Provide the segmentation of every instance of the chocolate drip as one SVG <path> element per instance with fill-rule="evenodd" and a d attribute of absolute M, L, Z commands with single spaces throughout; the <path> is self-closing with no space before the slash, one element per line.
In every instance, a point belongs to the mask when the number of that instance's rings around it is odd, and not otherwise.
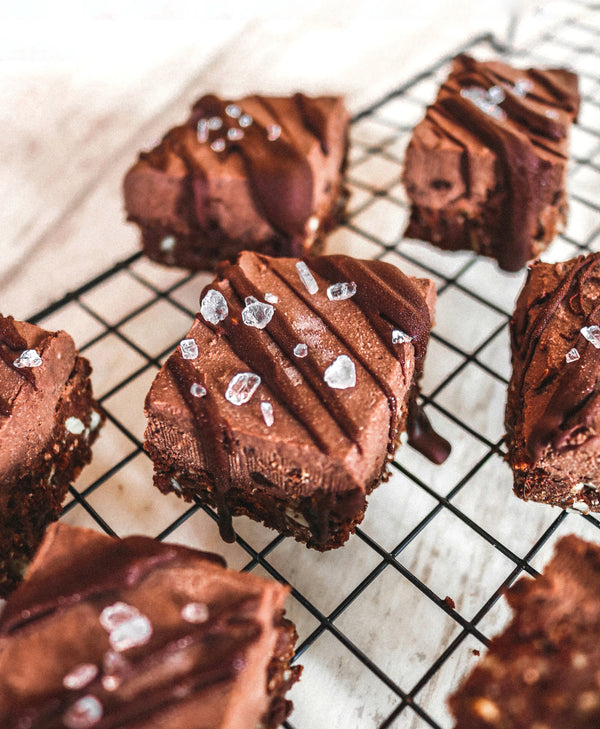
<path fill-rule="evenodd" d="M 34 375 L 30 368 L 21 368 L 15 367 L 14 362 L 17 357 L 17 352 L 27 349 L 27 342 L 19 333 L 14 323 L 14 318 L 11 316 L 5 317 L 0 313 L 0 359 L 20 377 L 31 384 L 35 387 L 35 380 Z M 0 397 L 0 415 L 9 416 L 12 410 L 10 404 Z"/>
<path fill-rule="evenodd" d="M 194 382 L 204 386 L 200 375 L 191 363 L 183 358 L 180 352 L 176 352 L 169 359 L 167 364 L 180 393 L 193 415 L 196 424 L 198 439 L 203 445 L 208 473 L 212 474 L 214 489 L 213 494 L 217 512 L 220 535 L 225 542 L 232 543 L 236 540 L 232 524 L 232 517 L 226 499 L 227 493 L 233 484 L 231 477 L 228 454 L 228 445 L 232 439 L 227 423 L 221 416 L 212 394 L 208 392 L 201 398 L 193 396 L 190 389 Z"/>
<path fill-rule="evenodd" d="M 600 376 L 598 372 L 600 352 L 577 331 L 575 339 L 568 344 L 568 348 L 577 347 L 581 359 L 576 363 L 568 364 L 564 362 L 561 370 L 549 371 L 545 368 L 544 382 L 552 383 L 553 393 L 525 444 L 532 464 L 539 459 L 545 447 L 551 443 L 553 448 L 559 452 L 567 449 L 569 439 L 573 432 L 588 425 L 596 415 L 598 410 L 597 395 L 600 391 Z M 572 309 L 576 301 L 580 306 L 582 317 L 582 325 L 600 324 L 597 306 L 586 313 L 583 308 L 584 303 L 583 290 L 586 281 L 600 261 L 599 253 L 576 259 L 567 275 L 550 295 L 544 295 L 544 301 L 535 301 L 531 307 L 541 306 L 540 311 L 528 326 L 525 312 L 514 324 L 513 341 L 520 342 L 519 357 L 522 362 L 517 388 L 523 408 L 525 393 L 525 380 L 534 360 L 544 334 L 564 303 Z"/>
<path fill-rule="evenodd" d="M 451 452 L 451 447 L 450 443 L 435 431 L 423 409 L 416 401 L 416 393 L 410 399 L 407 420 L 407 432 L 409 444 L 432 462 L 439 465 L 445 461 Z"/>
<path fill-rule="evenodd" d="M 224 151 L 214 155 L 239 154 L 244 163 L 248 176 L 250 192 L 257 208 L 268 223 L 277 231 L 293 239 L 304 239 L 306 223 L 313 211 L 313 175 L 306 157 L 285 134 L 270 142 L 267 130 L 256 121 L 250 125 L 243 129 L 243 137 L 238 140 L 228 140 Z M 216 116 L 223 120 L 223 126 L 216 134 L 215 138 L 226 138 L 228 129 L 239 128 L 236 121 L 228 116 L 225 110 L 231 102 L 222 101 L 212 94 L 201 98 L 194 107 L 189 123 L 195 127 L 200 118 Z M 202 218 L 203 197 L 196 201 L 200 222 Z M 196 193 L 203 186 L 196 185 Z M 204 174 L 200 169 L 199 173 L 202 179 Z"/>

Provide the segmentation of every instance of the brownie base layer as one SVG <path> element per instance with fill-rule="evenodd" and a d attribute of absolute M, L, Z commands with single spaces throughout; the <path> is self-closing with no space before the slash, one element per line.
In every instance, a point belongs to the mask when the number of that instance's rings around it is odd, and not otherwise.
<path fill-rule="evenodd" d="M 42 538 L 48 524 L 59 517 L 62 503 L 71 484 L 85 465 L 91 461 L 91 447 L 97 436 L 102 422 L 105 417 L 93 396 L 89 377 L 91 370 L 88 361 L 79 357 L 56 410 L 56 424 L 46 448 L 39 455 L 36 461 L 26 474 L 16 475 L 12 484 L 9 477 L 2 485 L 4 494 L 0 511 L 0 596 L 5 597 L 20 581 L 27 566 Z M 71 430 L 77 430 L 80 422 L 83 427 L 82 432 L 76 433 L 67 429 L 66 422 L 69 418 L 74 418 Z"/>
<path fill-rule="evenodd" d="M 269 707 L 262 719 L 258 729 L 276 729 L 282 724 L 292 711 L 293 704 L 290 700 L 285 698 L 286 694 L 297 680 L 298 681 L 302 672 L 302 666 L 291 666 L 290 662 L 294 655 L 294 647 L 298 637 L 294 624 L 289 620 L 285 618 L 282 610 L 277 622 L 278 630 L 278 636 L 273 655 L 267 669 L 267 692 L 270 702 Z"/>
<path fill-rule="evenodd" d="M 130 217 L 129 221 L 137 223 L 141 231 L 141 243 L 144 253 L 151 259 L 164 265 L 181 267 L 191 270 L 214 270 L 220 261 L 234 262 L 239 254 L 241 248 L 239 240 L 225 236 L 218 229 L 209 235 L 202 231 L 179 234 L 170 229 Z M 346 205 L 349 195 L 345 188 L 339 188 L 333 197 L 334 203 L 327 217 L 320 222 L 319 227 L 315 233 L 300 243 L 284 236 L 275 235 L 268 239 L 255 241 L 244 241 L 244 250 L 253 250 L 267 255 L 279 257 L 313 255 L 320 255 L 323 251 L 327 234 L 344 222 Z"/>

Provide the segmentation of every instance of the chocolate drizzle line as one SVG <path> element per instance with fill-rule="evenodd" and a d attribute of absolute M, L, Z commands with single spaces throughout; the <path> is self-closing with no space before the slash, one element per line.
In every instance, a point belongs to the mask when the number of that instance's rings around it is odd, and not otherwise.
<path fill-rule="evenodd" d="M 598 367 L 600 360 L 600 351 L 582 337 L 578 328 L 575 340 L 566 345 L 568 349 L 576 346 L 580 354 L 580 360 L 571 364 L 564 363 L 561 369 L 544 373 L 544 382 L 552 382 L 554 392 L 546 404 L 542 417 L 536 423 L 525 445 L 532 464 L 540 458 L 546 446 L 550 444 L 559 452 L 566 450 L 570 435 L 577 429 L 586 426 L 598 410 L 597 396 L 600 390 L 600 373 Z M 525 382 L 540 345 L 541 338 L 550 326 L 561 305 L 566 305 L 575 313 L 581 315 L 581 326 L 600 323 L 598 316 L 600 303 L 587 313 L 584 309 L 583 289 L 594 268 L 600 264 L 600 253 L 575 258 L 569 271 L 550 295 L 544 294 L 544 300 L 534 302 L 530 308 L 540 306 L 538 314 L 528 324 L 526 311 L 513 321 L 513 342 L 517 349 L 522 364 L 517 383 L 517 391 L 523 410 L 525 395 Z M 581 311 L 575 312 L 573 307 L 576 300 Z M 539 387 L 542 383 L 537 383 L 532 387 Z"/>
<path fill-rule="evenodd" d="M 313 175 L 307 158 L 285 133 L 277 139 L 269 142 L 266 128 L 254 120 L 251 125 L 243 129 L 243 137 L 239 140 L 227 140 L 225 150 L 214 155 L 224 160 L 228 154 L 239 154 L 247 171 L 250 192 L 257 209 L 268 223 L 278 232 L 300 243 L 305 238 L 305 225 L 313 210 Z M 190 123 L 194 128 L 200 118 L 219 116 L 223 121 L 223 127 L 216 132 L 216 138 L 226 139 L 228 129 L 237 128 L 237 120 L 230 118 L 224 110 L 232 101 L 223 101 L 213 95 L 207 95 L 194 105 Z M 300 111 L 301 117 L 306 124 L 310 123 L 309 131 L 313 132 L 317 117 L 310 113 L 310 100 L 303 97 L 302 103 L 295 99 Z M 271 109 L 259 97 L 255 97 L 260 101 L 264 108 Z M 194 170 L 194 174 L 198 174 L 204 179 L 204 172 Z M 322 138 L 318 138 L 323 146 Z"/>
<path fill-rule="evenodd" d="M 14 323 L 14 318 L 11 316 L 5 317 L 0 314 L 0 359 L 20 377 L 31 384 L 35 387 L 35 380 L 34 375 L 30 368 L 19 368 L 15 367 L 14 362 L 17 356 L 16 353 L 27 349 L 27 342 L 19 333 Z M 10 404 L 0 397 L 0 415 L 10 415 L 11 409 Z"/>
<path fill-rule="evenodd" d="M 208 472 L 214 477 L 214 489 L 213 494 L 218 517 L 219 532 L 223 540 L 232 544 L 235 540 L 231 516 L 226 500 L 226 494 L 232 486 L 231 474 L 227 450 L 232 438 L 227 422 L 221 416 L 213 395 L 208 389 L 206 395 L 200 398 L 193 396 L 190 390 L 192 383 L 196 382 L 205 387 L 205 382 L 190 361 L 184 359 L 180 352 L 176 352 L 167 360 L 167 366 L 180 393 L 193 415 L 197 430 L 198 442 L 202 443 Z"/>
<path fill-rule="evenodd" d="M 165 710 L 181 701 L 183 688 L 185 697 L 232 680 L 243 669 L 247 648 L 261 636 L 262 628 L 256 617 L 259 599 L 255 594 L 232 597 L 225 605 L 212 604 L 209 618 L 203 624 L 191 624 L 183 620 L 167 631 L 155 632 L 149 644 L 127 654 L 124 667 L 115 674 L 124 684 L 140 676 L 149 675 L 157 665 L 172 663 L 175 656 L 185 656 L 191 667 L 183 680 L 172 675 L 163 677 L 132 699 L 119 697 L 119 691 L 109 691 L 102 686 L 102 672 L 91 683 L 78 690 L 57 689 L 54 693 L 41 696 L 34 706 L 30 705 L 22 713 L 10 715 L 11 726 L 20 726 L 20 719 L 27 720 L 31 729 L 46 729 L 63 726 L 61 719 L 66 710 L 82 695 L 93 694 L 102 704 L 104 715 L 96 725 L 101 729 L 118 729 Z M 61 572 L 60 579 L 52 572 L 38 584 L 37 591 L 21 600 L 22 616 L 12 614 L 8 621 L 3 616 L 1 632 L 5 635 L 15 633 L 33 621 L 51 617 L 58 612 L 85 601 L 98 605 L 117 598 L 123 585 L 130 588 L 139 584 L 156 569 L 197 566 L 199 554 L 186 548 L 158 544 L 148 538 L 133 537 L 122 540 L 115 540 L 91 554 L 85 554 L 74 570 L 82 588 L 77 591 L 72 573 Z M 216 555 L 201 554 L 207 561 L 224 564 Z M 35 597 L 42 599 L 43 610 Z"/>

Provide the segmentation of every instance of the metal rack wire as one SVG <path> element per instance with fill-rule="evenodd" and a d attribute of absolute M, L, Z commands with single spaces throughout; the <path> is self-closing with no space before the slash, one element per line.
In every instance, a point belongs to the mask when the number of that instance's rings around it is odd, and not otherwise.
<path fill-rule="evenodd" d="M 442 253 L 420 242 L 400 240 L 408 209 L 399 180 L 405 144 L 446 72 L 448 56 L 354 118 L 348 179 L 353 193 L 347 223 L 331 237 L 328 250 L 388 260 L 409 273 L 433 277 L 438 289 L 437 322 L 433 331 L 423 384 L 423 402 L 435 426 L 453 442 L 453 454 L 444 466 L 433 466 L 404 444 L 398 451 L 390 481 L 373 492 L 364 522 L 343 549 L 321 555 L 243 518 L 235 520 L 237 540 L 231 547 L 219 541 L 211 509 L 162 495 L 151 486 L 151 465 L 143 450 L 143 398 L 158 367 L 185 333 L 196 311 L 198 295 L 208 276 L 164 269 L 135 254 L 40 312 L 32 320 L 49 328 L 61 326 L 74 333 L 81 350 L 93 363 L 96 390 L 109 418 L 92 462 L 72 488 L 62 518 L 70 523 L 92 526 L 118 536 L 136 532 L 221 552 L 232 566 L 269 575 L 293 586 L 288 610 L 300 632 L 296 659 L 305 665 L 304 678 L 291 693 L 296 706 L 286 729 L 342 728 L 412 729 L 452 727 L 444 701 L 508 616 L 500 593 L 521 574 L 536 575 L 559 535 L 572 531 L 600 542 L 599 519 L 521 502 L 511 494 L 511 475 L 503 460 L 503 405 L 509 374 L 507 324 L 525 273 L 507 274 L 470 253 Z M 580 73 L 583 101 L 579 127 L 574 130 L 569 178 L 571 206 L 569 227 L 542 257 L 553 261 L 600 248 L 600 72 L 595 51 L 600 43 L 600 6 L 583 2 L 564 3 L 558 19 L 524 48 L 499 49 L 489 37 L 472 40 L 461 49 L 479 57 L 500 56 L 517 65 L 567 65 Z"/>

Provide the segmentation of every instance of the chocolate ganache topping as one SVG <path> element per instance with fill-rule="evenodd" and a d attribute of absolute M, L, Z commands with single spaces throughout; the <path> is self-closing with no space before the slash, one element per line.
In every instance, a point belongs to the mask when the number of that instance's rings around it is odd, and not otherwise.
<path fill-rule="evenodd" d="M 506 195 L 501 218 L 506 229 L 506 246 L 496 251 L 499 264 L 504 270 L 515 271 L 523 267 L 529 258 L 530 240 L 535 237 L 543 189 L 552 184 L 552 170 L 536 152 L 539 147 L 566 160 L 565 143 L 571 118 L 577 113 L 578 95 L 567 80 L 567 74 L 558 70 L 539 70 L 517 71 L 502 63 L 481 63 L 464 54 L 455 59 L 453 72 L 443 86 L 435 105 L 428 110 L 428 117 L 441 133 L 462 144 L 454 128 L 466 128 L 497 154 Z M 469 187 L 469 150 L 465 148 L 465 164 L 463 170 L 467 191 Z M 533 85 L 529 79 L 535 80 L 537 91 L 532 90 Z"/>
<path fill-rule="evenodd" d="M 219 278 L 202 291 L 201 302 L 218 299 L 218 316 L 198 316 L 219 337 L 225 339 L 231 349 L 250 371 L 244 374 L 246 385 L 264 383 L 276 399 L 306 430 L 322 453 L 331 454 L 328 422 L 306 405 L 306 392 L 290 379 L 281 360 L 273 357 L 271 350 L 273 342 L 300 373 L 303 383 L 323 403 L 344 436 L 362 453 L 361 427 L 345 398 L 339 396 L 339 390 L 354 386 L 357 362 L 372 378 L 389 403 L 390 427 L 387 448 L 391 457 L 397 444 L 400 420 L 399 405 L 383 373 L 365 351 L 347 336 L 349 323 L 317 306 L 313 298 L 316 289 L 340 290 L 340 300 L 350 299 L 359 309 L 378 338 L 405 369 L 408 341 L 415 360 L 415 380 L 420 376 L 431 323 L 428 306 L 421 292 L 412 280 L 395 267 L 378 261 L 360 261 L 344 256 L 327 256 L 305 259 L 297 264 L 299 275 L 289 276 L 289 260 L 256 255 L 257 264 L 269 269 L 288 293 L 314 313 L 348 353 L 339 357 L 324 375 L 319 357 L 309 348 L 298 351 L 298 337 L 290 320 L 294 315 L 290 309 L 260 303 L 269 295 L 258 289 L 240 265 L 223 262 L 218 269 Z M 206 470 L 213 475 L 217 510 L 222 538 L 231 542 L 234 536 L 225 496 L 235 485 L 230 473 L 228 447 L 232 436 L 218 406 L 223 393 L 213 392 L 199 378 L 199 370 L 187 360 L 182 347 L 170 357 L 167 364 L 180 393 L 193 415 L 206 459 Z M 450 445 L 433 431 L 424 414 L 414 401 L 417 394 L 414 388 L 408 398 L 408 417 L 419 422 L 408 426 L 412 445 L 440 464 L 450 452 Z M 265 318 L 265 325 L 248 325 L 247 308 L 254 305 Z M 329 297 L 334 302 L 336 292 Z"/>
<path fill-rule="evenodd" d="M 570 447 L 577 447 L 574 434 L 582 432 L 596 420 L 600 411 L 600 300 L 593 292 L 600 280 L 600 253 L 579 257 L 565 264 L 558 264 L 563 275 L 555 276 L 555 288 L 550 292 L 541 293 L 513 319 L 511 333 L 518 358 L 515 364 L 515 388 L 523 406 L 535 407 L 536 415 L 528 432 L 523 433 L 527 451 L 532 463 L 536 462 L 549 444 L 558 452 Z M 560 348 L 553 354 L 557 339 L 553 335 L 558 320 L 566 317 L 573 320 L 568 337 L 564 332 L 560 338 Z M 551 268 L 550 264 L 536 264 L 529 276 Z"/>

